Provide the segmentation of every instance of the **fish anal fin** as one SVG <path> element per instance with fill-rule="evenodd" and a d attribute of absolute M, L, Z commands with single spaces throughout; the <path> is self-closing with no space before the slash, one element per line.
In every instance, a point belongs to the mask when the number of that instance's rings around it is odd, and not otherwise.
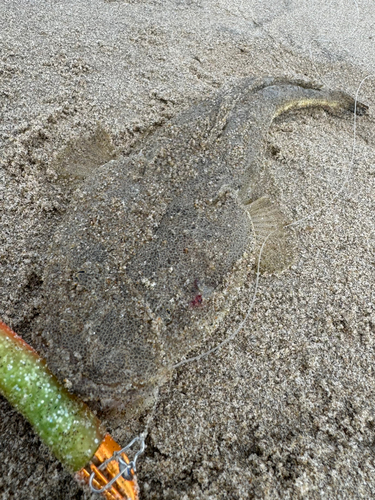
<path fill-rule="evenodd" d="M 258 263 L 259 254 L 262 248 L 260 264 L 260 272 L 269 274 L 281 272 L 289 267 L 293 262 L 295 258 L 295 248 L 290 233 L 286 227 L 288 222 L 285 216 L 278 206 L 266 196 L 264 196 L 246 206 L 251 219 L 256 239 L 256 267 Z"/>

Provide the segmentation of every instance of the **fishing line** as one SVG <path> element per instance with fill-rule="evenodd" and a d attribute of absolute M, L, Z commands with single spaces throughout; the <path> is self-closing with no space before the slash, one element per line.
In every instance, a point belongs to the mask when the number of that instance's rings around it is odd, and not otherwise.
<path fill-rule="evenodd" d="M 193 362 L 198 361 L 215 353 L 234 340 L 245 325 L 253 309 L 258 293 L 260 278 L 260 267 L 263 251 L 268 240 L 277 230 L 270 232 L 264 240 L 259 251 L 254 289 L 249 307 L 244 318 L 232 333 L 216 346 L 198 355 L 181 361 L 173 366 L 174 369 Z M 311 218 L 325 210 L 340 196 L 348 182 L 353 170 L 357 137 L 357 106 L 359 93 L 365 81 L 371 78 L 375 78 L 375 74 L 371 74 L 362 79 L 357 89 L 354 100 L 353 123 L 353 140 L 349 165 L 346 175 L 340 187 L 336 193 L 318 209 L 292 223 L 285 225 L 284 228 L 289 228 L 297 225 Z M 148 433 L 148 430 L 155 414 L 158 401 L 158 395 L 156 395 L 152 411 L 147 420 L 146 428 L 140 436 L 145 439 Z M 359 9 L 358 2 L 354 0 L 357 14 L 355 28 L 346 38 L 352 35 L 357 30 L 359 18 Z M 312 55 L 310 51 L 311 60 Z"/>
<path fill-rule="evenodd" d="M 215 347 L 198 355 L 181 361 L 172 367 L 177 368 L 188 363 L 200 360 L 216 352 L 234 339 L 242 329 L 247 321 L 253 309 L 258 292 L 260 276 L 260 267 L 261 259 L 264 247 L 269 238 L 276 232 L 276 230 L 269 233 L 263 242 L 259 253 L 256 273 L 255 286 L 250 305 L 244 318 L 234 332 L 227 337 Z M 355 97 L 353 116 L 353 141 L 350 161 L 347 173 L 339 189 L 334 196 L 323 204 L 323 206 L 307 215 L 285 226 L 287 228 L 295 226 L 309 219 L 322 212 L 338 198 L 345 188 L 352 173 L 354 163 L 357 132 L 357 117 L 356 113 L 357 109 L 358 96 L 362 86 L 367 79 L 375 77 L 375 74 L 371 74 L 362 79 L 357 89 Z M 357 0 L 353 0 L 356 8 L 356 16 L 355 25 L 353 29 L 343 40 L 347 39 L 355 33 L 358 27 L 360 10 Z M 311 62 L 319 76 L 321 76 L 314 63 L 311 50 L 312 42 L 324 39 L 315 39 L 311 41 L 309 50 Z M 333 2 L 331 1 L 328 7 L 331 7 Z"/>
<path fill-rule="evenodd" d="M 181 366 L 190 362 L 196 361 L 213 353 L 220 349 L 225 345 L 234 339 L 240 331 L 246 322 L 253 308 L 255 301 L 258 289 L 260 274 L 260 269 L 261 257 L 265 244 L 269 238 L 275 231 L 271 231 L 264 240 L 259 253 L 257 266 L 257 270 L 255 284 L 255 288 L 253 294 L 250 306 L 247 312 L 245 317 L 235 331 L 223 341 L 215 347 L 201 354 L 194 357 L 183 360 L 172 367 L 175 368 Z"/>
<path fill-rule="evenodd" d="M 362 86 L 365 81 L 370 78 L 375 78 L 375 74 L 371 74 L 362 79 L 357 89 L 355 97 L 354 109 L 353 116 L 354 114 L 353 125 L 353 139 L 351 157 L 347 173 L 339 189 L 332 198 L 323 204 L 323 206 L 307 215 L 283 227 L 287 228 L 294 226 L 314 216 L 322 211 L 330 205 L 333 201 L 337 199 L 344 189 L 349 180 L 350 175 L 351 176 L 354 164 L 356 143 L 357 131 L 357 117 L 356 113 L 358 98 L 359 93 Z"/>
<path fill-rule="evenodd" d="M 254 291 L 250 305 L 245 317 L 241 322 L 235 331 L 215 347 L 194 357 L 183 360 L 172 367 L 176 368 L 188 363 L 200 360 L 219 350 L 234 339 L 243 328 L 251 313 L 255 302 L 259 286 L 261 257 L 263 252 L 264 247 L 267 241 L 276 231 L 276 230 L 269 233 L 263 242 L 258 257 L 257 270 Z M 353 140 L 351 156 L 349 168 L 345 178 L 340 188 L 332 198 L 326 202 L 323 206 L 298 220 L 284 226 L 286 228 L 300 224 L 301 222 L 311 218 L 325 209 L 336 199 L 337 199 L 344 189 L 352 172 L 354 162 L 357 131 L 357 117 L 356 112 L 359 93 L 364 82 L 370 78 L 375 78 L 375 74 L 373 74 L 365 77 L 360 83 L 355 96 L 353 130 Z"/>

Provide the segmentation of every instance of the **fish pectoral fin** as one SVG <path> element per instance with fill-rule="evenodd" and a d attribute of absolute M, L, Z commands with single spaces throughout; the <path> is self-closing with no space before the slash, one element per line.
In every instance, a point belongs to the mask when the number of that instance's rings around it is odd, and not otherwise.
<path fill-rule="evenodd" d="M 246 206 L 252 223 L 256 239 L 256 245 L 255 250 L 257 258 L 255 264 L 257 267 L 260 250 L 262 251 L 259 269 L 261 273 L 278 273 L 288 268 L 293 262 L 295 258 L 295 248 L 290 233 L 286 227 L 288 222 L 285 216 L 277 205 L 271 201 L 268 197 L 264 196 Z"/>
<path fill-rule="evenodd" d="M 67 178 L 74 182 L 74 180 L 81 182 L 88 177 L 99 167 L 116 158 L 118 154 L 109 134 L 99 122 L 95 129 L 79 136 L 71 139 L 63 149 L 58 153 L 54 162 L 53 167 L 59 178 Z"/>

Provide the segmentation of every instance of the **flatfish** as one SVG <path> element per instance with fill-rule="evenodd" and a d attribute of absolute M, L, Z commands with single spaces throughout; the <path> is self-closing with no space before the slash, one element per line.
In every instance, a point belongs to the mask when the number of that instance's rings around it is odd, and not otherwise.
<path fill-rule="evenodd" d="M 168 378 L 174 365 L 193 349 L 203 345 L 229 310 L 232 302 L 254 263 L 260 240 L 270 230 L 274 234 L 265 250 L 266 270 L 273 272 L 287 267 L 292 257 L 283 226 L 285 221 L 274 200 L 267 197 L 262 179 L 262 160 L 265 137 L 273 118 L 288 110 L 309 107 L 322 107 L 332 112 L 355 111 L 362 115 L 367 109 L 343 92 L 326 90 L 303 82 L 272 78 L 252 79 L 248 78 L 183 112 L 152 135 L 131 155 L 110 161 L 90 174 L 76 191 L 66 214 L 51 243 L 43 279 L 44 304 L 33 342 L 46 358 L 51 370 L 83 399 L 104 410 L 126 411 L 130 408 L 143 408 L 150 403 L 154 389 Z"/>

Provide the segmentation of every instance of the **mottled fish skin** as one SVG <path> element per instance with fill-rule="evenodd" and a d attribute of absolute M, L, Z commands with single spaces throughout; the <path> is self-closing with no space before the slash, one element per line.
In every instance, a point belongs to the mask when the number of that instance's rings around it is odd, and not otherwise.
<path fill-rule="evenodd" d="M 44 275 L 44 305 L 34 341 L 47 358 L 48 365 L 61 380 L 68 379 L 73 391 L 102 409 L 115 408 L 119 411 L 148 405 L 153 388 L 162 383 L 170 373 L 172 366 L 192 349 L 202 345 L 229 309 L 254 260 L 255 237 L 246 204 L 263 194 L 259 176 L 262 166 L 264 138 L 274 117 L 289 109 L 317 106 L 333 111 L 353 111 L 355 101 L 345 93 L 325 90 L 300 82 L 290 82 L 280 79 L 244 79 L 231 88 L 181 114 L 148 139 L 135 154 L 106 164 L 96 170 L 76 192 L 62 223 L 53 238 Z M 357 103 L 356 113 L 364 114 L 366 107 Z"/>

